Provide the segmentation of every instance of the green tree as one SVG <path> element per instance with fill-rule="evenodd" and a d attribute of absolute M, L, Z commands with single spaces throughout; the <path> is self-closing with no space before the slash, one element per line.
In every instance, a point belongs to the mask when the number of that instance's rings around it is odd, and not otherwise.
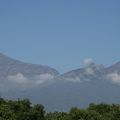
<path fill-rule="evenodd" d="M 87 114 L 86 110 L 83 110 L 76 107 L 75 107 L 71 108 L 71 109 L 69 113 L 71 117 L 72 120 L 84 120 L 85 119 L 86 120 L 87 116 Z"/>
<path fill-rule="evenodd" d="M 52 113 L 47 113 L 46 118 L 46 120 L 71 120 L 71 119 L 68 113 L 64 112 L 56 112 Z"/>
<path fill-rule="evenodd" d="M 19 120 L 29 120 L 30 118 L 30 114 L 29 114 L 32 107 L 31 106 L 31 102 L 27 99 L 22 99 L 24 100 L 17 99 L 19 100 L 11 101 L 13 100 L 8 101 L 8 105 L 9 105 L 11 110 L 16 114 L 16 119 Z"/>
<path fill-rule="evenodd" d="M 16 116 L 15 115 L 10 109 L 8 105 L 2 104 L 0 106 L 0 120 L 16 120 Z"/>
<path fill-rule="evenodd" d="M 31 108 L 30 115 L 31 119 L 29 120 L 45 120 L 45 113 L 44 106 L 40 104 L 35 105 L 32 109 Z"/>

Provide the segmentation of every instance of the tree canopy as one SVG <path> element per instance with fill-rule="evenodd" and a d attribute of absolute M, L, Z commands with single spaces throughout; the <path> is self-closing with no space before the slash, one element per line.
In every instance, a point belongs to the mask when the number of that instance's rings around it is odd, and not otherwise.
<path fill-rule="evenodd" d="M 0 120 L 120 120 L 120 105 L 118 104 L 107 104 L 103 103 L 99 104 L 93 104 L 95 103 L 90 104 L 88 108 L 84 109 L 79 109 L 81 108 L 75 107 L 71 108 L 68 112 L 47 112 L 44 110 L 44 106 L 40 104 L 32 105 L 32 104 L 29 99 L 25 99 L 11 100 L 6 100 L 2 98 L 0 98 Z"/>

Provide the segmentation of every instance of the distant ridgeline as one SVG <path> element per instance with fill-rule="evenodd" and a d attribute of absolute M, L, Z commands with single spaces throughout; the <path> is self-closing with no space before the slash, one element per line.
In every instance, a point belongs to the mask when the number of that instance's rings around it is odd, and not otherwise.
<path fill-rule="evenodd" d="M 6 100 L 2 98 L 0 98 L 0 120 L 120 120 L 120 105 L 118 104 L 107 104 L 103 103 L 99 104 L 90 104 L 88 108 L 86 109 L 82 109 L 75 107 L 71 108 L 68 112 L 49 112 L 49 113 L 45 111 L 44 106 L 40 104 L 32 105 L 32 103 L 28 100 L 30 99 L 25 99 L 11 100 Z"/>
<path fill-rule="evenodd" d="M 120 88 L 120 62 L 119 62 L 108 67 L 102 66 L 104 65 L 93 63 L 95 62 L 90 59 L 88 59 L 84 60 L 85 67 L 76 69 L 75 70 L 71 70 L 65 73 L 61 74 L 55 69 L 51 67 L 45 65 L 28 63 L 14 59 L 5 55 L 0 53 L 0 96 L 7 99 L 11 99 L 13 100 L 19 98 L 29 98 L 32 102 L 34 104 L 38 103 L 42 103 L 45 107 L 47 111 L 67 111 L 73 106 L 77 106 L 81 108 L 87 108 L 90 103 L 94 103 L 97 104 L 102 102 L 110 104 L 115 103 L 113 104 L 119 103 L 120 105 L 120 92 L 119 94 Z"/>

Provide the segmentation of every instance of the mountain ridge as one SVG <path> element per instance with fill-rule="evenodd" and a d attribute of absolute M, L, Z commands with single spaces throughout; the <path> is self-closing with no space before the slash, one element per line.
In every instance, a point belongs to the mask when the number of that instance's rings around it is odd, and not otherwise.
<path fill-rule="evenodd" d="M 40 68 L 44 70 L 43 73 L 45 72 L 49 72 L 47 73 L 51 72 L 51 74 L 53 70 L 53 74 L 57 74 L 56 75 L 60 73 L 57 71 L 57 70 L 46 65 L 36 64 L 29 63 L 23 62 L 22 61 L 11 58 L 1 53 L 0 54 L 0 66 L 2 70 L 3 67 L 1 66 L 10 66 L 11 69 L 12 65 L 15 69 L 16 68 L 18 64 L 18 67 L 22 67 L 20 66 L 25 67 L 27 67 L 24 69 L 27 69 L 28 66 L 29 70 L 31 69 L 29 68 L 36 67 L 37 70 L 40 71 Z"/>
<path fill-rule="evenodd" d="M 0 95 L 8 99 L 26 98 L 30 98 L 31 99 L 33 103 L 39 103 L 44 104 L 47 110 L 50 111 L 60 110 L 61 111 L 67 110 L 72 107 L 74 106 L 87 107 L 87 105 L 94 102 L 95 103 L 105 102 L 110 103 L 120 103 L 120 93 L 119 95 L 120 87 L 120 62 L 117 63 L 108 67 L 105 67 L 102 65 L 95 64 L 94 62 L 87 62 L 90 63 L 85 66 L 85 67 L 69 71 L 63 74 L 61 74 L 55 69 L 50 67 L 44 68 L 44 66 L 31 64 L 22 62 L 18 60 L 18 61 L 15 60 L 2 54 L 0 54 Z"/>

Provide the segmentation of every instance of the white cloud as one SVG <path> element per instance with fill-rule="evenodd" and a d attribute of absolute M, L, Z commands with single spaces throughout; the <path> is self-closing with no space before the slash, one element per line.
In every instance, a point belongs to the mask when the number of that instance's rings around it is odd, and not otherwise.
<path fill-rule="evenodd" d="M 84 60 L 85 70 L 86 74 L 95 75 L 95 71 L 97 71 L 98 69 L 98 71 L 102 69 L 103 67 L 104 69 L 104 66 L 100 64 L 96 64 L 93 60 L 92 58 L 87 58 Z"/>
<path fill-rule="evenodd" d="M 54 76 L 50 74 L 47 73 L 45 74 L 38 75 L 34 77 L 36 86 L 37 84 L 40 85 L 38 84 L 43 84 L 44 82 L 44 84 L 51 81 L 52 79 L 53 81 Z"/>
<path fill-rule="evenodd" d="M 73 78 L 72 77 L 64 78 L 66 81 L 76 83 L 81 82 L 81 78 L 78 76 L 77 76 Z"/>
<path fill-rule="evenodd" d="M 29 88 L 30 87 L 30 83 L 29 79 L 22 74 L 23 73 L 19 73 L 15 75 L 9 75 L 6 80 L 3 84 L 5 86 L 6 86 L 8 91 L 15 90 L 25 90 Z"/>
<path fill-rule="evenodd" d="M 85 66 L 88 66 L 94 63 L 93 59 L 91 58 L 87 58 L 83 61 Z"/>
<path fill-rule="evenodd" d="M 20 90 L 26 90 L 31 88 L 35 88 L 40 86 L 44 86 L 51 83 L 52 81 L 53 83 L 53 80 L 54 76 L 50 74 L 46 73 L 47 74 L 42 74 L 34 76 L 30 78 L 29 78 L 25 76 L 21 73 L 19 73 L 15 75 L 9 75 L 6 80 L 2 81 L 1 80 L 0 87 L 0 92 L 4 91 L 17 90 L 15 89 Z"/>
<path fill-rule="evenodd" d="M 109 79 L 113 82 L 112 83 L 119 85 L 120 85 L 120 73 L 119 75 L 116 71 L 115 73 L 111 73 L 107 75 L 107 79 Z"/>
<path fill-rule="evenodd" d="M 45 80 L 49 80 L 54 78 L 54 76 L 50 74 L 46 73 L 46 74 L 37 75 L 36 78 L 38 79 Z"/>
<path fill-rule="evenodd" d="M 92 68 L 88 67 L 86 68 L 85 69 L 86 73 L 92 75 L 94 75 L 94 70 Z"/>
<path fill-rule="evenodd" d="M 94 75 L 94 73 L 93 64 L 96 68 L 96 66 L 92 58 L 87 58 L 82 62 L 84 62 L 85 68 L 86 75 L 87 74 Z"/>
<path fill-rule="evenodd" d="M 8 76 L 8 81 L 11 82 L 19 84 L 27 84 L 29 81 L 23 74 L 19 73 L 15 75 L 12 75 Z"/>

